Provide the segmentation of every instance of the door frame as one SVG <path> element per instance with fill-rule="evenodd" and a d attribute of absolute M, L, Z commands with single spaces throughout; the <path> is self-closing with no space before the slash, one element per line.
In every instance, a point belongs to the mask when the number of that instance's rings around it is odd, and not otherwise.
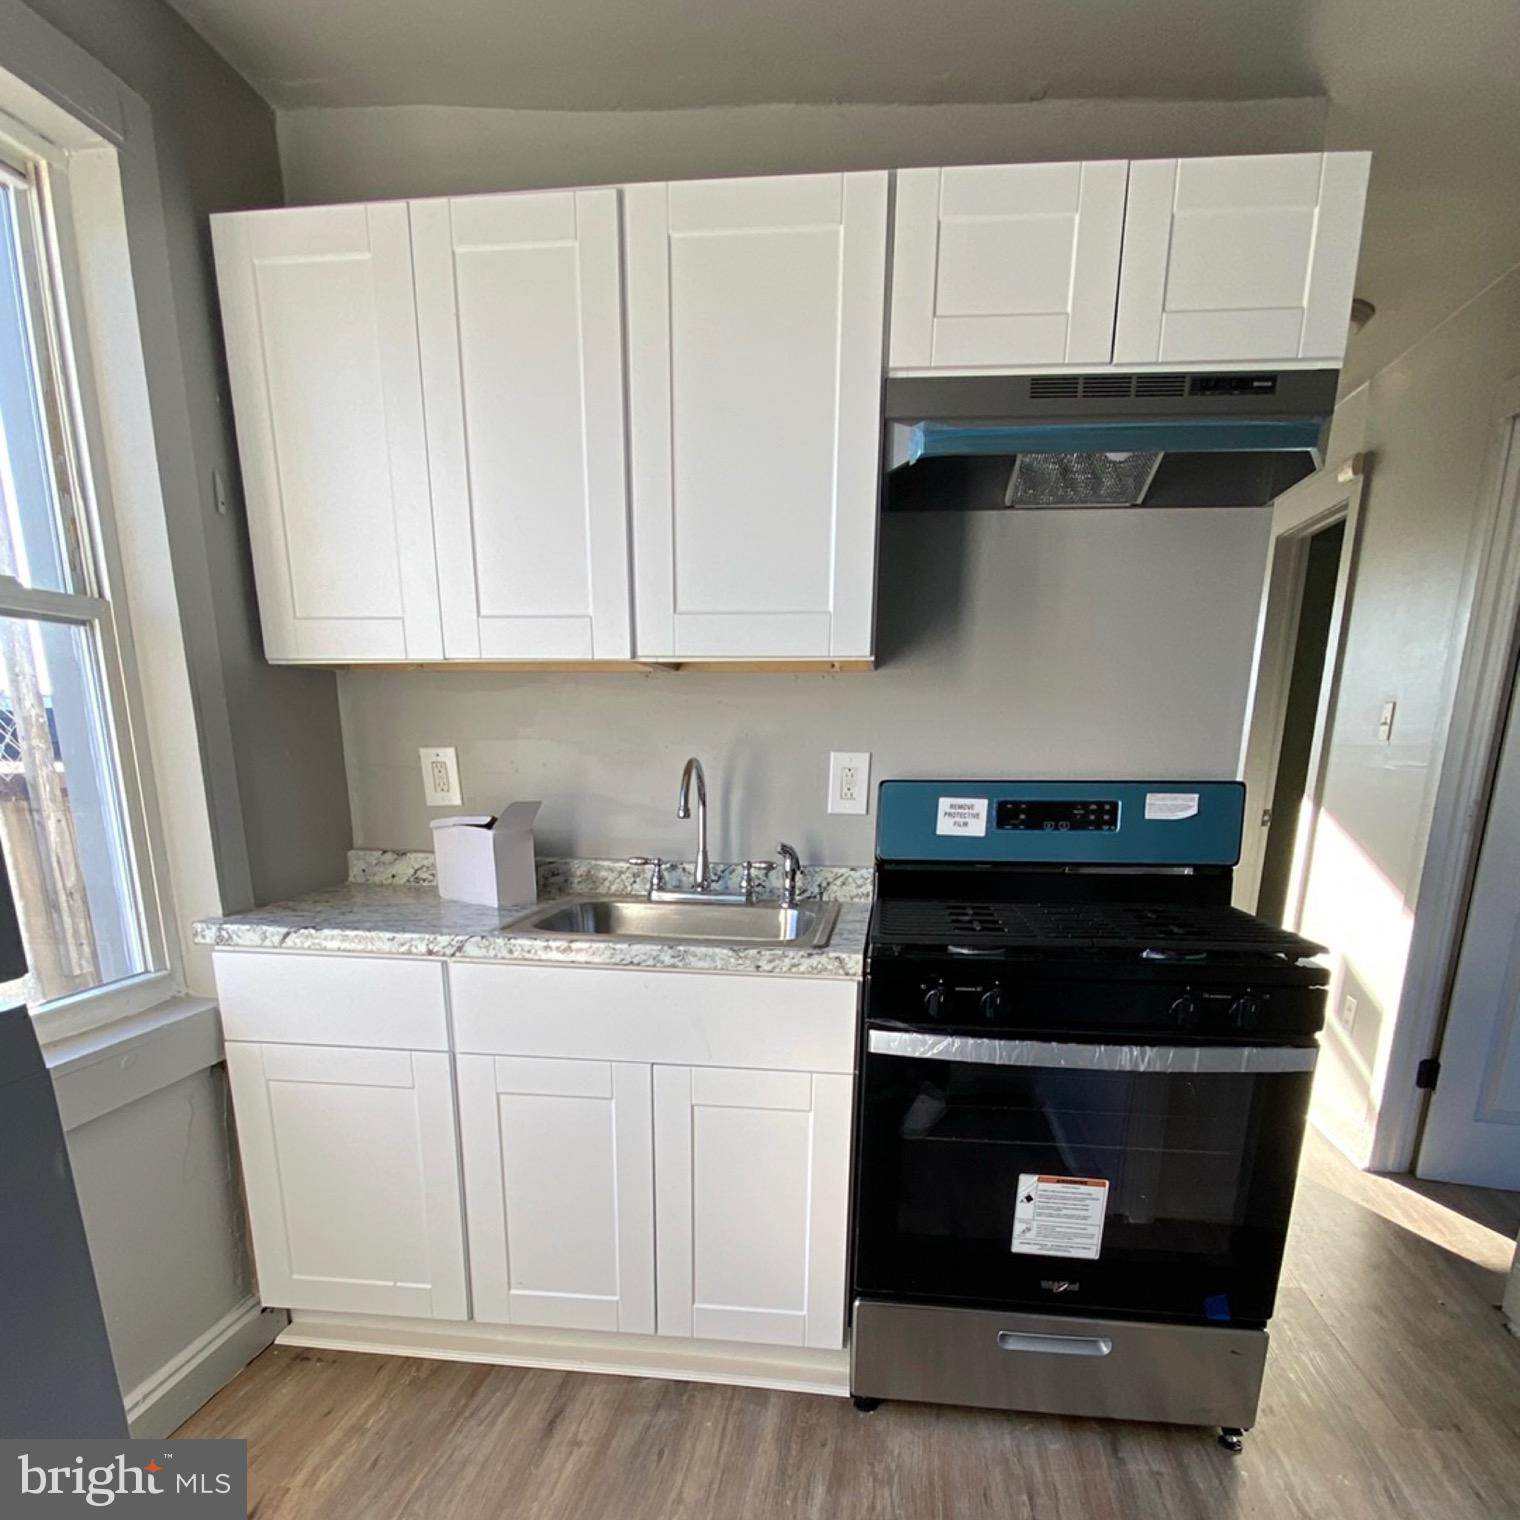
<path fill-rule="evenodd" d="M 1259 822 L 1275 791 L 1312 537 L 1339 522 L 1345 523 L 1305 781 L 1304 801 L 1284 908 L 1284 924 L 1296 928 L 1301 914 L 1308 862 L 1323 793 L 1327 760 L 1326 740 L 1334 718 L 1342 676 L 1347 629 L 1360 547 L 1362 504 L 1368 469 L 1368 456 L 1356 453 L 1334 468 L 1323 469 L 1286 491 L 1273 505 L 1271 537 L 1260 602 L 1251 687 L 1243 725 L 1238 774 L 1247 787 L 1245 834 L 1234 883 L 1234 904 L 1254 912 L 1265 860 L 1267 828 Z"/>
<path fill-rule="evenodd" d="M 1465 634 L 1451 658 L 1457 669 L 1451 714 L 1414 914 L 1402 996 L 1392 1034 L 1367 1166 L 1372 1171 L 1408 1171 L 1414 1166 L 1429 1093 L 1415 1086 L 1419 1063 L 1439 1054 L 1503 732 L 1520 657 L 1520 374 L 1505 381 L 1495 393 L 1476 516 L 1471 530 L 1459 604 L 1470 607 Z"/>

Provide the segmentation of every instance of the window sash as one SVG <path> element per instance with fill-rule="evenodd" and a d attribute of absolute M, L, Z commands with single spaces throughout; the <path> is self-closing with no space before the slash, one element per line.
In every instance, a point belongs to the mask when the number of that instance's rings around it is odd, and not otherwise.
<path fill-rule="evenodd" d="M 105 707 L 103 763 L 119 797 L 127 870 L 134 888 L 126 908 L 135 918 L 147 970 L 39 1003 L 32 1010 L 39 1036 L 46 1043 L 141 1012 L 182 990 L 182 974 L 172 924 L 170 897 L 161 867 L 161 829 L 140 746 L 144 735 L 137 672 L 124 657 L 123 646 L 131 647 L 123 610 L 106 598 L 117 562 L 106 481 L 90 469 L 90 437 L 98 436 L 99 418 L 87 362 L 77 362 L 67 305 L 76 296 L 66 178 L 41 155 L 17 155 L 0 140 L 0 177 L 18 180 L 30 195 L 33 246 L 25 260 L 45 386 L 52 386 L 54 407 L 44 409 L 54 452 L 55 479 L 64 533 L 81 590 L 65 591 L 29 587 L 0 574 L 0 615 L 73 625 L 87 633 Z"/>

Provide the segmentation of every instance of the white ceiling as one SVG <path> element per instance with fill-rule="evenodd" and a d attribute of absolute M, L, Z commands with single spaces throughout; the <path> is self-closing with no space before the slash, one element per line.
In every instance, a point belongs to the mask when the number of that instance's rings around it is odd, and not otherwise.
<path fill-rule="evenodd" d="M 169 0 L 277 108 L 430 105 L 590 111 L 679 109 L 770 102 L 917 103 L 1136 98 L 1216 100 L 1314 95 L 1328 97 L 1328 146 L 1372 148 L 1374 167 L 1358 290 L 1379 307 L 1376 320 L 1355 340 L 1345 368 L 1353 383 L 1388 362 L 1449 311 L 1520 261 L 1520 0 L 994 0 L 473 0 Z"/>

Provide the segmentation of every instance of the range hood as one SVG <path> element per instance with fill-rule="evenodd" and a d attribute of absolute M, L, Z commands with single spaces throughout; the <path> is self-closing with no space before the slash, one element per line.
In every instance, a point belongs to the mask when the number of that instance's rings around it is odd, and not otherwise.
<path fill-rule="evenodd" d="M 884 503 L 887 510 L 962 510 L 1020 508 L 1260 506 L 1321 466 L 1339 372 L 1327 369 L 1241 372 L 1161 372 L 889 378 L 885 388 L 887 471 Z"/>

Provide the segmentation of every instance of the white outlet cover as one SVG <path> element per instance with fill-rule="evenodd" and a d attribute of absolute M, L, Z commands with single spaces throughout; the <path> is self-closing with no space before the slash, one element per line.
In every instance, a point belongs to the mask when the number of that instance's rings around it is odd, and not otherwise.
<path fill-rule="evenodd" d="M 832 752 L 830 758 L 827 811 L 832 814 L 862 815 L 869 812 L 871 756 L 869 752 Z"/>
<path fill-rule="evenodd" d="M 463 805 L 456 751 L 454 747 L 421 747 L 419 750 L 426 802 L 429 807 Z"/>

